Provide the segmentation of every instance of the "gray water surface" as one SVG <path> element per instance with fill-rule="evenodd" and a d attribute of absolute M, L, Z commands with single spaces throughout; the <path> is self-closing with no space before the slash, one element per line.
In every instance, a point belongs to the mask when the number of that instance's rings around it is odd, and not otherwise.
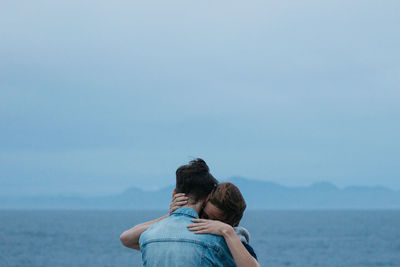
<path fill-rule="evenodd" d="M 247 211 L 241 224 L 251 232 L 250 242 L 258 256 L 261 266 L 396 266 L 400 266 L 400 211 Z M 140 252 L 123 247 L 118 239 L 121 232 L 141 222 L 161 216 L 167 212 L 157 211 L 9 211 L 2 210 L 0 214 L 0 266 L 141 266 L 141 257 Z"/>

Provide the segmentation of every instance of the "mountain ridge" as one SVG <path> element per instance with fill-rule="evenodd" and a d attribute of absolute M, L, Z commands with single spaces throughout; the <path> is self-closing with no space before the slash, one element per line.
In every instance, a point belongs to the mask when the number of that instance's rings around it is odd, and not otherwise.
<path fill-rule="evenodd" d="M 246 201 L 248 209 L 400 209 L 400 191 L 393 190 L 382 186 L 352 186 L 340 188 L 329 182 L 323 181 L 314 183 L 309 186 L 286 186 L 273 182 L 267 181 L 253 180 L 238 176 L 234 176 L 225 180 L 233 183 L 239 187 Z M 134 209 L 138 210 L 147 209 L 164 209 L 168 210 L 169 204 L 174 186 L 170 185 L 155 191 L 145 191 L 136 187 L 130 187 L 118 194 L 96 197 L 72 196 L 47 196 L 25 197 L 0 197 L 0 209 Z"/>

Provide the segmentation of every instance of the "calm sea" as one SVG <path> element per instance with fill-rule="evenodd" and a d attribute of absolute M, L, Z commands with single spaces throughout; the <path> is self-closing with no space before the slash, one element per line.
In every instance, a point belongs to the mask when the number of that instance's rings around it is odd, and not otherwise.
<path fill-rule="evenodd" d="M 261 266 L 400 266 L 400 211 L 247 211 L 241 225 L 247 228 L 251 234 L 251 244 L 258 255 Z M 163 212 L 151 211 L 0 211 L 0 266 L 141 266 L 141 257 L 139 252 L 125 248 L 120 244 L 119 237 L 120 233 L 138 223 L 163 215 Z"/>

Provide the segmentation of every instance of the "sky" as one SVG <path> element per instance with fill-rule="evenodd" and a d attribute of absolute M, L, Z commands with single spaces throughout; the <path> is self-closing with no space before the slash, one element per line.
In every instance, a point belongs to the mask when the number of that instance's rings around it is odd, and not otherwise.
<path fill-rule="evenodd" d="M 253 1 L 222 0 L 218 1 L 156 1 L 0 0 L 0 196 L 16 195 L 63 194 L 97 195 L 118 193 L 131 186 L 149 190 L 174 184 L 176 168 L 197 156 L 205 159 L 215 177 L 222 181 L 234 175 L 292 186 L 306 186 L 319 181 L 328 181 L 340 187 L 352 185 L 372 186 L 379 185 L 400 190 L 400 29 L 400 2 L 396 0 L 376 1 L 355 0 Z"/>

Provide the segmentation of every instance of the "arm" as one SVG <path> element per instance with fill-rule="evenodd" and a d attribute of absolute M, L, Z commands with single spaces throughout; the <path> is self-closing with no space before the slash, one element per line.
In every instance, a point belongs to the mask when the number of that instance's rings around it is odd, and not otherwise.
<path fill-rule="evenodd" d="M 188 226 L 189 230 L 193 231 L 197 234 L 202 234 L 206 233 L 211 234 L 223 236 L 233 257 L 235 262 L 238 267 L 251 267 L 249 266 L 259 267 L 260 266 L 256 259 L 249 253 L 240 240 L 231 226 L 222 222 L 214 220 L 197 219 L 193 219 L 194 224 Z"/>
<path fill-rule="evenodd" d="M 140 224 L 139 224 L 128 230 L 127 230 L 120 235 L 120 240 L 124 246 L 128 247 L 133 249 L 140 250 L 139 242 L 140 236 L 143 232 L 147 230 L 150 226 L 159 221 L 169 216 L 169 214 L 154 220 Z M 183 194 L 181 193 L 177 193 L 179 194 L 174 194 L 170 206 L 170 214 L 174 211 L 179 208 L 183 205 L 187 203 L 188 198 Z"/>
<path fill-rule="evenodd" d="M 223 231 L 223 236 L 229 248 L 238 267 L 247 266 L 255 266 L 259 267 L 260 266 L 256 259 L 252 256 L 244 246 L 236 234 L 234 230 L 230 225 L 227 229 Z"/>
<path fill-rule="evenodd" d="M 139 241 L 140 235 L 145 231 L 152 225 L 157 222 L 169 216 L 170 215 L 166 215 L 164 216 L 156 219 L 152 221 L 144 222 L 146 223 L 139 224 L 130 229 L 123 232 L 120 236 L 120 240 L 124 246 L 128 247 L 133 249 L 140 250 Z"/>

